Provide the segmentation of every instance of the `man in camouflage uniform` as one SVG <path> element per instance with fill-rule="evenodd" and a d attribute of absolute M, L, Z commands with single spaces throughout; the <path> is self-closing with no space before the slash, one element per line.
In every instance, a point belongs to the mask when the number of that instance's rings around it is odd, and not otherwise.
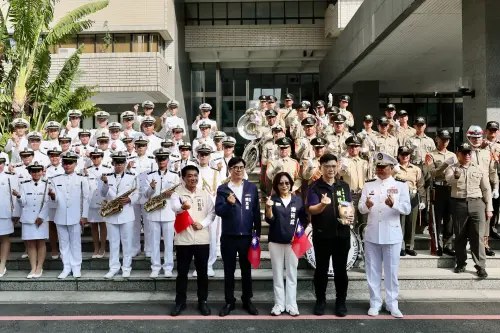
<path fill-rule="evenodd" d="M 347 148 L 345 144 L 346 139 L 353 135 L 349 132 L 345 132 L 345 127 L 346 117 L 341 114 L 336 114 L 331 117 L 331 121 L 333 124 L 333 128 L 334 132 L 331 134 L 327 134 L 326 138 L 329 143 L 327 147 L 327 153 L 330 153 L 336 156 L 339 161 L 341 156 L 345 153 Z"/>
<path fill-rule="evenodd" d="M 500 157 L 500 140 L 497 138 L 500 124 L 496 121 L 489 121 L 486 126 L 486 140 L 484 140 L 485 144 L 483 145 L 490 149 L 492 158 L 495 160 L 497 174 L 500 173 L 499 159 Z M 493 216 L 490 222 L 489 231 L 490 229 L 489 237 L 496 239 L 500 239 L 500 235 L 493 229 L 498 222 L 500 201 L 500 197 L 493 197 Z"/>
<path fill-rule="evenodd" d="M 424 169 L 424 173 L 430 175 L 432 182 L 432 186 L 430 199 L 434 213 L 434 221 L 438 235 L 439 242 L 437 252 L 438 256 L 442 256 L 444 253 L 453 256 L 455 255 L 452 238 L 453 234 L 453 223 L 451 219 L 451 210 L 450 206 L 451 186 L 445 181 L 445 171 L 449 166 L 458 162 L 455 154 L 447 149 L 451 137 L 449 131 L 445 129 L 438 129 L 436 138 L 435 138 L 437 145 L 436 149 L 426 155 Z"/>

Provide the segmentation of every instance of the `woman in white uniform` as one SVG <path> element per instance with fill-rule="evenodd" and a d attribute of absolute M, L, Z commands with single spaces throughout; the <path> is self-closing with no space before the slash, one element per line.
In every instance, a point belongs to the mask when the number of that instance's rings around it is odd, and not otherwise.
<path fill-rule="evenodd" d="M 52 259 L 58 259 L 60 255 L 59 254 L 58 238 L 57 229 L 54 220 L 57 206 L 54 202 L 50 201 L 48 203 L 49 213 L 48 217 L 49 229 L 49 241 L 52 254 L 51 255 Z M 50 160 L 50 165 L 46 169 L 45 177 L 48 179 L 64 173 L 64 170 L 61 164 L 60 154 L 62 154 L 62 150 L 60 146 L 57 146 L 47 151 L 47 154 Z"/>
<path fill-rule="evenodd" d="M 21 217 L 20 220 L 22 224 L 22 239 L 27 242 L 28 255 L 31 267 L 31 271 L 27 277 L 29 279 L 41 277 L 43 272 L 43 264 L 45 260 L 46 252 L 46 241 L 49 237 L 49 231 L 48 222 L 37 218 L 45 201 L 48 201 L 48 186 L 46 181 L 41 179 L 43 169 L 43 165 L 38 164 L 38 162 L 34 162 L 27 167 L 32 179 L 21 182 L 20 188 L 20 192 L 13 190 L 13 193 L 22 207 Z"/>
<path fill-rule="evenodd" d="M 0 245 L 1 243 L 0 252 L 0 277 L 3 277 L 6 273 L 6 263 L 10 250 L 10 240 L 9 235 L 14 232 L 14 217 L 16 213 L 16 206 L 17 202 L 11 192 L 19 189 L 18 178 L 13 174 L 9 172 L 5 172 L 6 159 L 0 156 L 0 195 L 5 199 L 0 201 Z"/>

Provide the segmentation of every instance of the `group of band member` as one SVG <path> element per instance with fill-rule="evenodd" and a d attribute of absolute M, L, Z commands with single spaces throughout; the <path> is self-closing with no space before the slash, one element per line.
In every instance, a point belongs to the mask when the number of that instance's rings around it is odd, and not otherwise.
<path fill-rule="evenodd" d="M 352 201 L 354 209 L 348 220 L 357 227 L 365 222 L 365 256 L 370 297 L 370 315 L 378 315 L 382 304 L 380 293 L 382 266 L 385 270 L 386 308 L 395 317 L 402 317 L 397 301 L 399 289 L 397 275 L 400 255 L 417 255 L 414 249 L 415 229 L 421 212 L 431 205 L 439 237 L 438 254 L 456 255 L 456 273 L 464 272 L 466 263 L 466 242 L 470 241 L 478 276 L 485 279 L 485 254 L 495 255 L 488 247 L 486 220 L 494 212 L 498 217 L 498 199 L 497 164 L 500 142 L 496 140 L 497 122 L 487 123 L 487 138 L 483 140 L 481 127 L 472 126 L 467 134 L 471 142 L 460 145 L 457 155 L 447 150 L 451 133 L 439 128 L 435 140 L 425 135 L 426 121 L 420 116 L 410 128 L 406 111 L 400 110 L 395 120 L 396 107 L 391 104 L 377 121 L 378 132 L 372 129 L 374 118 L 369 115 L 364 116 L 363 129 L 358 135 L 350 131 L 354 126 L 354 117 L 348 110 L 349 96 L 340 96 L 338 108 L 317 100 L 313 109 L 306 100 L 293 110 L 294 96 L 286 94 L 283 109 L 277 108 L 275 96 L 261 96 L 260 108 L 246 112 L 258 112 L 261 117 L 262 166 L 260 198 L 256 186 L 247 180 L 244 160 L 233 155 L 236 139 L 217 130 L 216 122 L 210 119 L 211 105 L 203 103 L 191 128 L 197 132 L 192 144 L 183 140 L 186 130 L 184 120 L 177 116 L 179 102 L 170 101 L 162 117 L 153 116 L 154 103 L 143 102 L 144 116 L 138 116 L 138 106 L 121 114 L 121 123 L 109 121 L 109 114 L 102 110 L 95 114 L 98 129 L 81 129 L 82 112 L 70 109 L 66 126 L 53 121 L 46 122 L 45 133 L 27 132 L 29 125 L 25 119 L 15 119 L 12 124 L 14 131 L 5 148 L 6 153 L 0 154 L 0 190 L 5 196 L 0 220 L 1 250 L 0 277 L 6 274 L 6 264 L 14 222 L 20 222 L 31 266 L 28 279 L 42 277 L 46 238 L 50 240 L 53 259 L 61 257 L 64 267 L 58 278 L 81 277 L 82 250 L 81 241 L 82 227 L 91 224 L 94 247 L 92 258 L 103 258 L 109 240 L 109 271 L 104 277 L 112 279 L 121 269 L 122 277 L 131 277 L 132 259 L 141 253 L 141 228 L 144 232 L 144 254 L 151 259 L 151 277 L 172 277 L 174 246 L 177 259 L 176 304 L 171 313 L 178 316 L 185 308 L 188 271 L 193 257 L 198 284 L 198 310 L 208 316 L 208 277 L 216 275 L 212 267 L 220 253 L 224 264 L 225 305 L 218 314 L 225 316 L 235 309 L 234 276 L 238 256 L 242 278 L 242 306 L 252 315 L 259 314 L 252 302 L 251 266 L 247 256 L 254 232 L 259 238 L 261 231 L 260 200 L 265 201 L 265 219 L 269 224 L 269 249 L 273 271 L 275 303 L 271 313 L 277 316 L 286 311 L 293 316 L 299 315 L 296 298 L 298 260 L 289 245 L 298 229 L 311 224 L 316 261 L 314 281 L 317 301 L 314 310 L 317 315 L 325 314 L 329 262 L 332 258 L 336 291 L 335 315 L 345 316 L 348 280 L 346 266 L 350 243 L 350 226 L 339 221 L 339 204 Z M 195 223 L 180 232 L 174 232 L 175 215 L 188 211 Z M 116 201 L 120 208 L 103 218 L 102 209 L 106 202 Z M 146 205 L 160 195 L 165 200 L 158 210 L 146 211 Z M 162 235 L 165 250 L 163 264 L 159 253 Z M 283 267 L 286 271 L 286 290 L 283 281 Z M 120 246 L 124 255 L 120 263 Z"/>

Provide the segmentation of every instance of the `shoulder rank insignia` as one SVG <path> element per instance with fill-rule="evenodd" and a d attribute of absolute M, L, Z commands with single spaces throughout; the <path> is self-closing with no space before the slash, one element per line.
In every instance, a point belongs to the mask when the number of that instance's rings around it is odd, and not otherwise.
<path fill-rule="evenodd" d="M 395 180 L 401 182 L 406 183 L 406 180 L 402 179 L 398 177 L 396 177 Z"/>
<path fill-rule="evenodd" d="M 371 179 L 367 180 L 366 179 L 365 183 L 372 182 L 376 180 L 376 178 Z"/>

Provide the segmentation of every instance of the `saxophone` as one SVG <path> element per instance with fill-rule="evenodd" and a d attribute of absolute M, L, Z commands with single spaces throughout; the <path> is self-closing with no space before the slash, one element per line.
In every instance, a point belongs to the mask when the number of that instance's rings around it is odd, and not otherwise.
<path fill-rule="evenodd" d="M 170 192 L 174 191 L 177 187 L 181 185 L 180 183 L 178 184 L 173 186 L 160 193 L 160 194 L 149 199 L 144 205 L 144 210 L 149 213 L 158 209 L 164 208 L 166 204 L 167 194 L 169 192 Z"/>
<path fill-rule="evenodd" d="M 134 187 L 116 198 L 112 200 L 103 200 L 101 204 L 101 207 L 99 211 L 99 215 L 103 217 L 106 217 L 122 211 L 123 210 L 123 206 L 121 203 L 121 199 L 127 197 L 134 192 L 137 188 L 138 187 Z"/>

